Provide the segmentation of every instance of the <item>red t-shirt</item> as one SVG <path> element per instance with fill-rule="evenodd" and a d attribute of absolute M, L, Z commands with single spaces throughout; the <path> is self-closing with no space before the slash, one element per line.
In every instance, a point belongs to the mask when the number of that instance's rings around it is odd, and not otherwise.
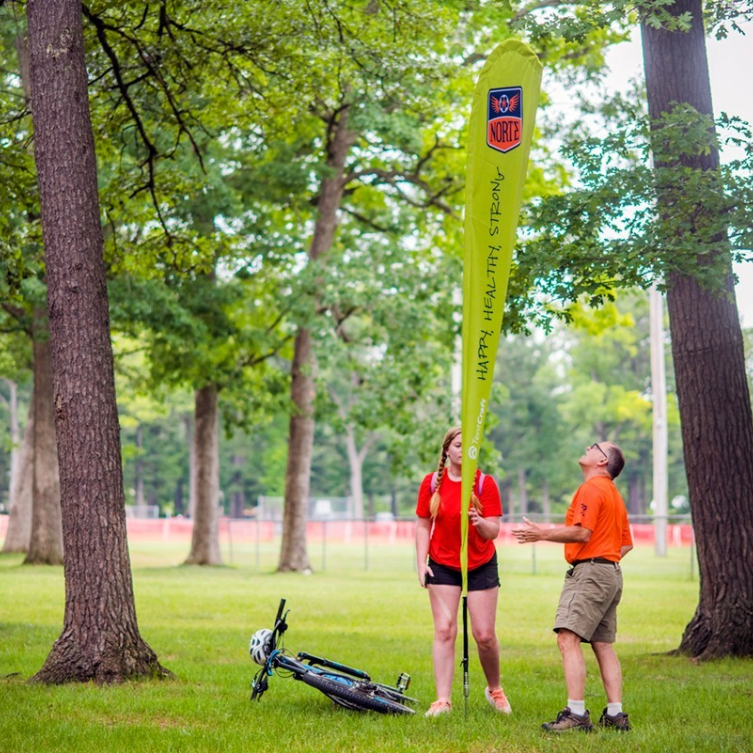
<path fill-rule="evenodd" d="M 581 525 L 592 532 L 588 542 L 565 544 L 565 558 L 570 563 L 599 556 L 617 563 L 621 558 L 620 552 L 623 545 L 630 546 L 632 541 L 625 504 L 611 478 L 599 476 L 590 479 L 582 484 L 576 492 L 566 515 L 565 522 L 566 526 Z"/>
<path fill-rule="evenodd" d="M 440 487 L 441 500 L 439 509 L 433 524 L 429 548 L 429 556 L 435 562 L 457 570 L 461 570 L 460 561 L 461 533 L 460 520 L 461 482 L 451 480 L 446 471 Z M 468 534 L 468 569 L 472 570 L 488 562 L 495 553 L 495 541 L 482 538 L 473 525 L 469 525 Z M 497 483 L 490 477 L 485 477 L 480 496 L 478 493 L 478 474 L 473 488 L 481 500 L 483 517 L 497 517 L 502 515 L 502 508 Z M 430 518 L 431 485 L 433 474 L 429 473 L 424 479 L 419 489 L 416 513 L 420 518 Z"/>

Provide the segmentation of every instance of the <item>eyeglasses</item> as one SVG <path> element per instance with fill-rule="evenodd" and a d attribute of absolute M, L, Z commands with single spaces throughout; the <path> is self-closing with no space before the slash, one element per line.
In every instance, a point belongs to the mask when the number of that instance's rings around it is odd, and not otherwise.
<path fill-rule="evenodd" d="M 598 443 L 594 443 L 588 448 L 589 450 L 594 448 L 598 449 L 605 458 L 609 461 L 609 457 L 600 446 Z"/>

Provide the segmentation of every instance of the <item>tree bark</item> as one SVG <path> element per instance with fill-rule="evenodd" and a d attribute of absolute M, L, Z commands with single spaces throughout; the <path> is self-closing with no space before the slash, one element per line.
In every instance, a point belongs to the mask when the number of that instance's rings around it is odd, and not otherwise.
<path fill-rule="evenodd" d="M 63 540 L 59 474 L 54 418 L 51 349 L 44 315 L 39 311 L 35 311 L 33 332 L 34 374 L 34 434 L 31 529 L 28 552 L 24 564 L 37 564 L 63 565 Z"/>
<path fill-rule="evenodd" d="M 291 397 L 293 405 L 289 431 L 289 443 L 286 476 L 282 542 L 278 571 L 311 571 L 306 546 L 306 526 L 314 430 L 314 409 L 316 364 L 311 330 L 302 326 L 297 332 L 291 369 Z M 319 216 L 316 221 L 311 246 L 308 254 L 310 262 L 316 263 L 332 245 L 337 227 L 337 214 L 342 198 L 344 186 L 344 168 L 347 155 L 355 140 L 355 136 L 348 128 L 349 107 L 345 106 L 340 110 L 332 114 L 329 122 L 326 165 L 328 177 L 323 178 L 318 203 Z"/>
<path fill-rule="evenodd" d="M 685 630 L 678 651 L 701 659 L 753 655 L 753 440 L 753 423 L 743 350 L 743 341 L 735 302 L 730 258 L 721 259 L 729 271 L 722 291 L 709 291 L 689 276 L 675 272 L 668 280 L 667 300 L 686 469 L 700 571 L 700 594 L 698 608 Z M 690 33 L 657 30 L 644 23 L 642 29 L 649 110 L 654 130 L 662 113 L 670 112 L 674 103 L 689 103 L 700 113 L 713 115 L 702 15 L 702 0 L 676 0 L 670 11 L 676 16 L 687 11 L 693 16 Z M 694 158 L 683 158 L 680 164 L 699 170 L 717 170 L 719 163 L 717 151 Z M 666 197 L 659 194 L 659 208 L 665 217 L 674 211 Z M 699 265 L 709 263 L 699 255 Z"/>
<path fill-rule="evenodd" d="M 33 469 L 34 455 L 34 399 L 32 390 L 32 397 L 22 443 L 18 457 L 16 469 L 11 478 L 10 504 L 8 525 L 2 551 L 4 553 L 28 553 L 31 532 Z"/>
<path fill-rule="evenodd" d="M 29 0 L 27 5 L 33 123 L 45 253 L 48 306 L 65 553 L 65 613 L 63 631 L 33 681 L 51 683 L 74 681 L 113 682 L 164 671 L 138 631 L 127 542 L 120 443 L 99 208 L 94 143 L 89 114 L 80 1 L 74 0 Z"/>
<path fill-rule="evenodd" d="M 216 385 L 208 385 L 195 391 L 195 418 L 194 437 L 196 469 L 196 498 L 193 523 L 191 548 L 185 564 L 208 565 L 222 565 L 219 543 L 219 479 L 218 392 Z"/>

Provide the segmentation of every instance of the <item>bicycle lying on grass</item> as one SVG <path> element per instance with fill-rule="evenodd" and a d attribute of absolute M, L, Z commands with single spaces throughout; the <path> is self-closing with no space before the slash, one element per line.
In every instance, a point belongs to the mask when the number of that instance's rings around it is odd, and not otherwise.
<path fill-rule="evenodd" d="M 407 705 L 418 701 L 403 694 L 410 682 L 410 675 L 401 672 L 395 687 L 374 682 L 367 672 L 301 651 L 294 657 L 283 648 L 283 636 L 288 627 L 286 619 L 289 611 L 285 611 L 285 599 L 281 599 L 273 629 L 262 629 L 255 632 L 250 641 L 250 654 L 255 663 L 261 666 L 251 685 L 252 689 L 251 700 L 260 700 L 263 693 L 267 691 L 269 678 L 274 674 L 283 677 L 293 677 L 322 692 L 337 704 L 349 709 L 363 711 L 369 710 L 381 713 L 414 714 L 414 709 Z"/>

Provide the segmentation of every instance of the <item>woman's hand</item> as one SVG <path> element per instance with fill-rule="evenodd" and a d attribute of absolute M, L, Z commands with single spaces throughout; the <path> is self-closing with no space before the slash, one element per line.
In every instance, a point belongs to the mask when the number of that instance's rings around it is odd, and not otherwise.
<path fill-rule="evenodd" d="M 471 504 L 469 511 L 469 518 L 470 524 L 474 526 L 482 538 L 487 539 L 494 539 L 499 535 L 500 521 L 499 517 L 484 518 Z"/>
<path fill-rule="evenodd" d="M 423 563 L 419 563 L 418 568 L 418 577 L 421 587 L 427 588 L 426 579 L 427 574 L 432 577 L 434 576 L 433 572 L 427 564 Z"/>

